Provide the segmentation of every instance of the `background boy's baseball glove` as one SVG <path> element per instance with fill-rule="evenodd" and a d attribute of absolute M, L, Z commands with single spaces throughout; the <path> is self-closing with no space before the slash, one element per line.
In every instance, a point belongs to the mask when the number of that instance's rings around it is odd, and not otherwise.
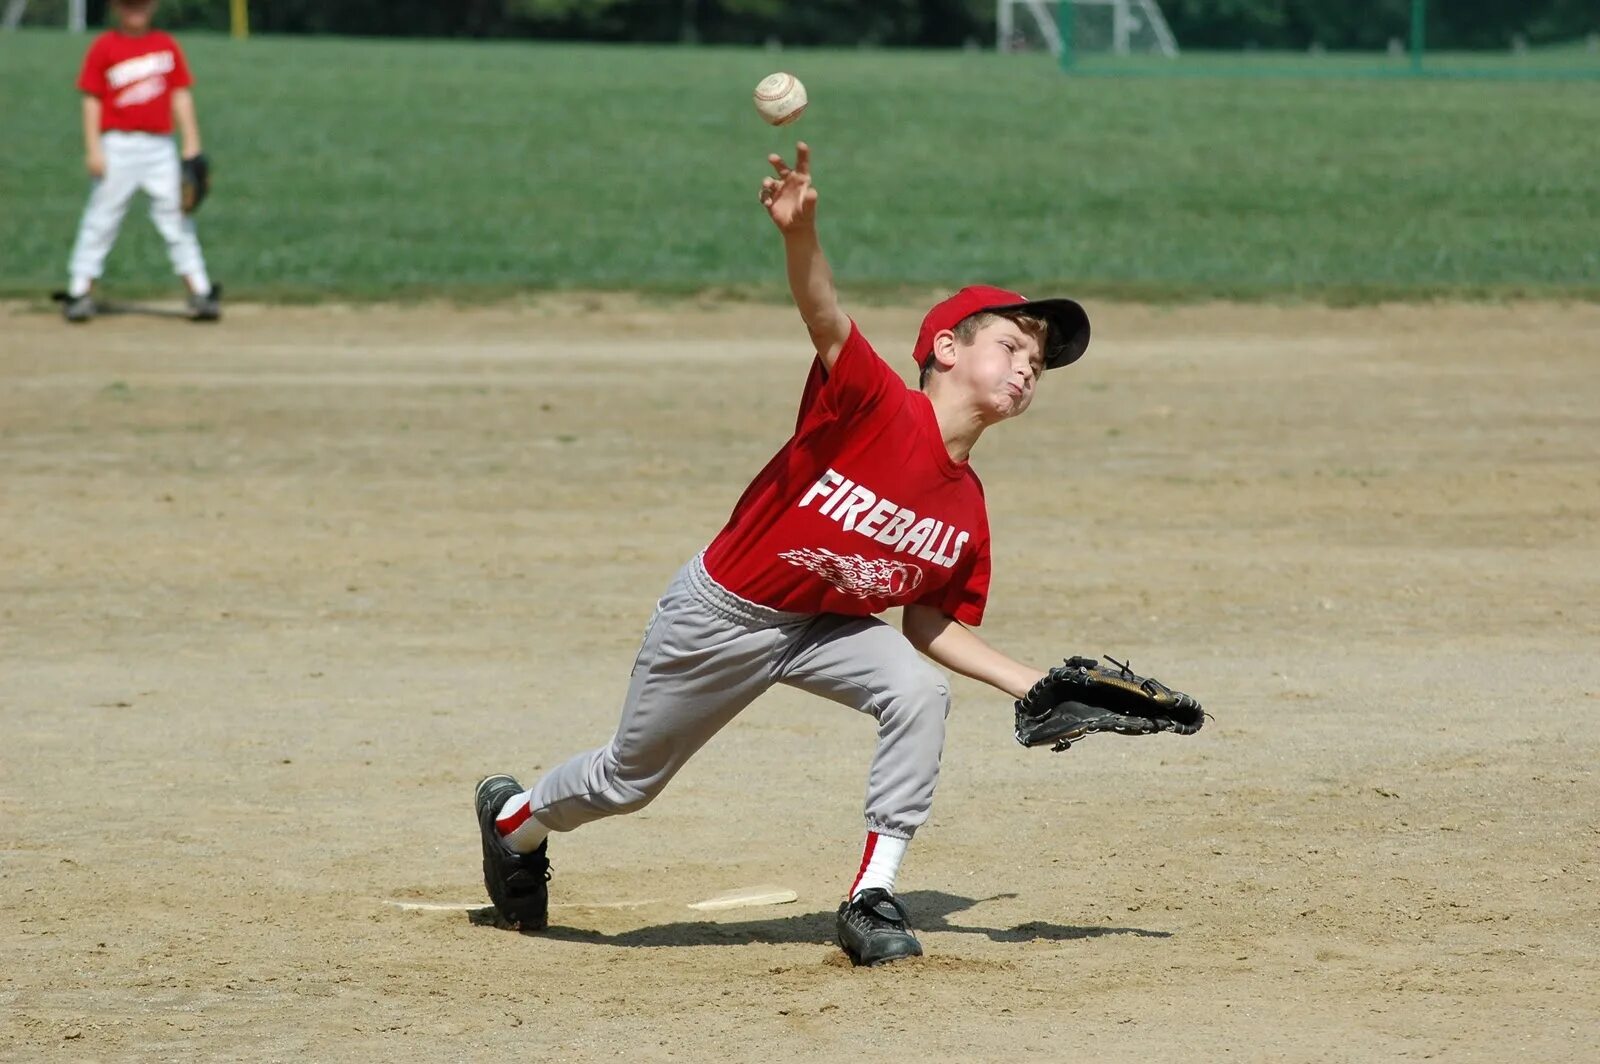
<path fill-rule="evenodd" d="M 1015 706 L 1015 738 L 1025 748 L 1051 743 L 1053 751 L 1061 751 L 1088 734 L 1107 731 L 1125 735 L 1144 735 L 1164 731 L 1185 735 L 1199 731 L 1205 718 L 1199 703 L 1189 695 L 1173 690 L 1155 680 L 1134 674 L 1127 664 L 1105 657 L 1114 669 L 1093 658 L 1073 656 L 1041 678 Z"/>
<path fill-rule="evenodd" d="M 181 204 L 183 213 L 191 214 L 199 208 L 209 192 L 209 166 L 205 155 L 201 153 L 191 158 L 183 160 L 181 166 Z"/>

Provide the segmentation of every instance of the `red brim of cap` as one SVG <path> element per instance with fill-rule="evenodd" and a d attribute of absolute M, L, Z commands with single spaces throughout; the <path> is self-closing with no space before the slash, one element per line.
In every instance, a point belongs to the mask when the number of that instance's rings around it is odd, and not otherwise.
<path fill-rule="evenodd" d="M 1087 313 L 1079 303 L 1067 298 L 1048 298 L 1012 304 L 1003 304 L 984 307 L 984 311 L 996 313 L 1017 312 L 1044 320 L 1048 327 L 1045 356 L 1045 369 L 1053 369 L 1069 365 L 1078 360 L 1086 351 L 1090 337 L 1090 326 Z"/>

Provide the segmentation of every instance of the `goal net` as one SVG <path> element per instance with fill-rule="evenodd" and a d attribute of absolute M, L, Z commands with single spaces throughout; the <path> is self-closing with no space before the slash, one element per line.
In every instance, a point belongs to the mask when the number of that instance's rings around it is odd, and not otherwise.
<path fill-rule="evenodd" d="M 997 48 L 1003 52 L 1050 52 L 1067 67 L 1081 57 L 1100 55 L 1156 55 L 1175 57 L 1179 49 L 1156 0 L 996 0 Z"/>

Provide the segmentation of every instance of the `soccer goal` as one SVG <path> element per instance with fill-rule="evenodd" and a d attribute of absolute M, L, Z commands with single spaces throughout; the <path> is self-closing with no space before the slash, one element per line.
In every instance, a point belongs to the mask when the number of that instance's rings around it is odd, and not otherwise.
<path fill-rule="evenodd" d="M 42 27 L 63 28 L 73 32 L 83 32 L 87 29 L 86 16 L 86 0 L 19 0 L 6 0 L 0 11 L 0 28 L 7 30 Z"/>
<path fill-rule="evenodd" d="M 1003 52 L 1047 51 L 1057 57 L 1065 69 L 1071 67 L 1079 57 L 1097 55 L 1153 55 L 1176 57 L 1180 50 L 1156 0 L 996 0 L 997 49 Z"/>
<path fill-rule="evenodd" d="M 70 32 L 81 33 L 88 31 L 87 0 L 0 0 L 0 30 L 66 29 Z M 218 28 L 222 24 L 214 17 L 221 13 L 208 2 L 185 5 L 172 5 L 179 10 L 177 25 L 183 28 Z M 227 0 L 228 20 L 233 38 L 243 39 L 249 36 L 248 0 Z M 109 23 L 110 12 L 102 12 Z"/>

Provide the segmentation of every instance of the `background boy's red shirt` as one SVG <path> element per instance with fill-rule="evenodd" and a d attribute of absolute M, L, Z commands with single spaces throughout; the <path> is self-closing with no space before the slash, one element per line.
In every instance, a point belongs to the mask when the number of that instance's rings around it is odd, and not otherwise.
<path fill-rule="evenodd" d="M 752 602 L 784 611 L 868 616 L 910 602 L 934 607 L 968 625 L 981 623 L 990 580 L 989 530 L 982 486 L 968 464 L 951 460 L 927 395 L 908 388 L 871 347 L 852 322 L 851 333 L 830 374 L 815 362 L 802 399 L 794 435 L 745 490 L 724 528 L 707 549 L 703 563 L 723 587 Z"/>
<path fill-rule="evenodd" d="M 77 85 L 82 92 L 98 97 L 102 104 L 101 131 L 140 132 L 163 135 L 172 133 L 172 91 L 192 85 L 192 78 L 181 49 L 171 35 L 155 30 L 133 37 L 111 29 L 95 39 L 87 50 Z"/>

